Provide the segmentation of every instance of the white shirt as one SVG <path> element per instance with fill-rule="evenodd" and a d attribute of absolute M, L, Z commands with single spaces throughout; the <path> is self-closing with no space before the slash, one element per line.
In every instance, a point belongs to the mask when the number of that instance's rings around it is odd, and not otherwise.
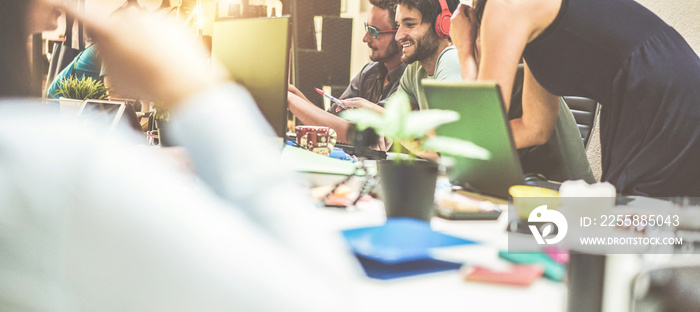
<path fill-rule="evenodd" d="M 229 84 L 186 100 L 173 118 L 173 133 L 177 142 L 188 149 L 202 183 L 181 172 L 146 148 L 136 149 L 123 137 L 100 138 L 92 135 L 82 127 L 20 105 L 0 104 L 0 311 L 342 311 L 348 309 L 345 285 L 351 285 L 356 264 L 338 234 L 324 227 L 325 223 L 291 173 L 278 163 L 280 146 L 271 145 L 268 138 L 273 135 L 248 93 L 237 85 Z"/>

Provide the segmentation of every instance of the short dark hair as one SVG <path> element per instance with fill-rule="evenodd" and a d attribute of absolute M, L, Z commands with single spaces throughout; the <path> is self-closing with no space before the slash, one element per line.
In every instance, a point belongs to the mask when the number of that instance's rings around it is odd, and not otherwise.
<path fill-rule="evenodd" d="M 398 29 L 397 25 L 395 21 L 396 9 L 397 4 L 392 0 L 369 0 L 370 4 L 381 9 L 387 10 L 389 13 L 389 23 L 392 25 L 393 29 Z"/>
<path fill-rule="evenodd" d="M 0 50 L 0 97 L 21 97 L 30 95 L 30 74 L 28 52 L 26 48 L 29 32 L 27 28 L 27 22 L 30 5 L 33 1 L 25 0 L 9 0 L 3 2 L 3 10 L 0 11 L 0 40 L 3 44 L 4 48 Z"/>
<path fill-rule="evenodd" d="M 422 17 L 422 22 L 430 22 L 433 29 L 434 29 L 436 20 L 438 16 L 442 11 L 442 9 L 438 0 L 393 0 L 394 3 L 398 5 L 406 6 L 407 8 L 416 9 L 421 13 Z M 454 12 L 459 4 L 459 0 L 445 0 L 448 6 L 450 12 Z"/>

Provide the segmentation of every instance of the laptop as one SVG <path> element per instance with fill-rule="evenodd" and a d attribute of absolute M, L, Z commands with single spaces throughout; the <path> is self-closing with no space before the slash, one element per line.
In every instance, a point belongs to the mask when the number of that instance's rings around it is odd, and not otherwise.
<path fill-rule="evenodd" d="M 453 169 L 447 175 L 453 183 L 460 185 L 471 191 L 500 198 L 509 198 L 508 190 L 510 186 L 520 184 L 531 184 L 552 188 L 551 182 L 543 181 L 526 181 L 523 172 L 517 150 L 514 143 L 503 100 L 498 85 L 494 82 L 449 82 L 426 79 L 422 81 L 429 109 L 455 110 L 461 117 L 459 121 L 443 125 L 436 129 L 436 134 L 440 136 L 451 137 L 470 141 L 488 150 L 491 154 L 491 159 L 484 160 L 455 157 L 456 161 Z"/>
<path fill-rule="evenodd" d="M 94 100 L 88 99 L 83 101 L 78 111 L 78 116 L 95 129 L 102 135 L 110 133 L 116 128 L 126 108 L 126 102 L 121 101 Z"/>
<path fill-rule="evenodd" d="M 278 137 L 285 138 L 287 126 L 287 91 L 289 71 L 289 60 L 290 46 L 289 30 L 290 20 L 288 16 L 277 18 L 259 18 L 222 20 L 214 22 L 212 41 L 212 56 L 222 63 L 229 71 L 234 80 L 248 89 L 262 113 L 274 130 Z"/>

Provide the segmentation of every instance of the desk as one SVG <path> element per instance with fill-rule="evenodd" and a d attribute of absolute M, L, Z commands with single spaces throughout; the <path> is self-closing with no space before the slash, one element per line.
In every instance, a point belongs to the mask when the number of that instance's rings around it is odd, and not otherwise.
<path fill-rule="evenodd" d="M 366 278 L 360 283 L 357 296 L 358 311 L 532 311 L 566 311 L 566 287 L 564 283 L 556 282 L 543 278 L 526 288 L 522 287 L 470 282 L 463 281 L 456 270 L 437 273 L 427 274 L 385 281 Z M 497 221 L 450 221 L 435 217 L 431 222 L 433 229 L 441 232 L 482 242 L 481 245 L 460 247 L 441 253 L 440 258 L 449 257 L 468 259 L 480 258 L 484 261 L 503 261 L 497 257 L 497 250 L 507 248 L 507 238 L 505 230 L 508 212 L 504 212 Z M 338 210 L 331 213 L 336 215 L 338 230 L 383 224 L 384 219 L 377 207 L 359 207 L 360 211 L 350 211 Z"/>
<path fill-rule="evenodd" d="M 457 271 L 442 272 L 395 279 L 386 281 L 366 278 L 361 281 L 356 294 L 357 311 L 501 311 L 565 311 L 567 289 L 564 283 L 542 278 L 529 287 L 523 287 L 471 282 L 463 281 Z M 479 245 L 453 248 L 440 253 L 439 258 L 458 262 L 464 262 L 475 259 L 487 263 L 495 263 L 505 261 L 498 257 L 498 250 L 507 250 L 507 235 L 505 231 L 509 213 L 505 210 L 497 221 L 452 221 L 434 217 L 431 222 L 432 229 L 440 232 L 481 242 Z M 349 229 L 383 224 L 385 220 L 383 205 L 377 202 L 371 203 L 358 202 L 358 207 L 349 211 L 332 208 L 327 209 L 333 223 L 339 231 Z M 285 148 L 284 159 L 298 171 L 309 171 L 307 167 L 300 169 L 299 164 L 318 166 L 317 162 L 311 160 L 321 157 L 314 154 Z M 306 173 L 305 177 L 311 185 L 326 185 L 335 183 L 344 177 L 337 177 L 331 182 L 333 175 L 313 174 Z M 320 160 L 334 166 L 338 163 L 346 166 L 350 163 L 326 158 Z M 305 156 L 302 160 L 295 158 L 295 154 Z M 358 189 L 361 182 L 355 181 L 354 188 Z M 325 172 L 322 170 L 309 170 L 313 172 Z M 367 165 L 373 167 L 373 161 Z"/>

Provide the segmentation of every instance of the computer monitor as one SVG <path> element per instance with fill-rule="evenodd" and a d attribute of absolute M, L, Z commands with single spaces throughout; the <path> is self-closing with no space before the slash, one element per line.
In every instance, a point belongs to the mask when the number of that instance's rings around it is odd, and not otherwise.
<path fill-rule="evenodd" d="M 289 35 L 290 17 L 279 17 L 277 18 L 259 18 L 222 20 L 214 23 L 212 42 L 212 56 L 219 60 L 229 71 L 233 79 L 248 89 L 265 117 L 279 137 L 285 138 L 287 125 L 287 88 L 288 84 L 290 40 Z"/>
<path fill-rule="evenodd" d="M 486 160 L 457 157 L 455 166 L 448 174 L 450 180 L 480 193 L 501 198 L 507 198 L 509 186 L 525 183 L 524 176 L 517 151 L 515 147 L 501 94 L 497 84 L 492 82 L 447 82 L 426 79 L 422 81 L 429 109 L 441 109 L 457 111 L 460 115 L 459 121 L 443 125 L 436 129 L 436 135 L 456 138 L 472 142 L 488 150 L 492 157 Z"/>

